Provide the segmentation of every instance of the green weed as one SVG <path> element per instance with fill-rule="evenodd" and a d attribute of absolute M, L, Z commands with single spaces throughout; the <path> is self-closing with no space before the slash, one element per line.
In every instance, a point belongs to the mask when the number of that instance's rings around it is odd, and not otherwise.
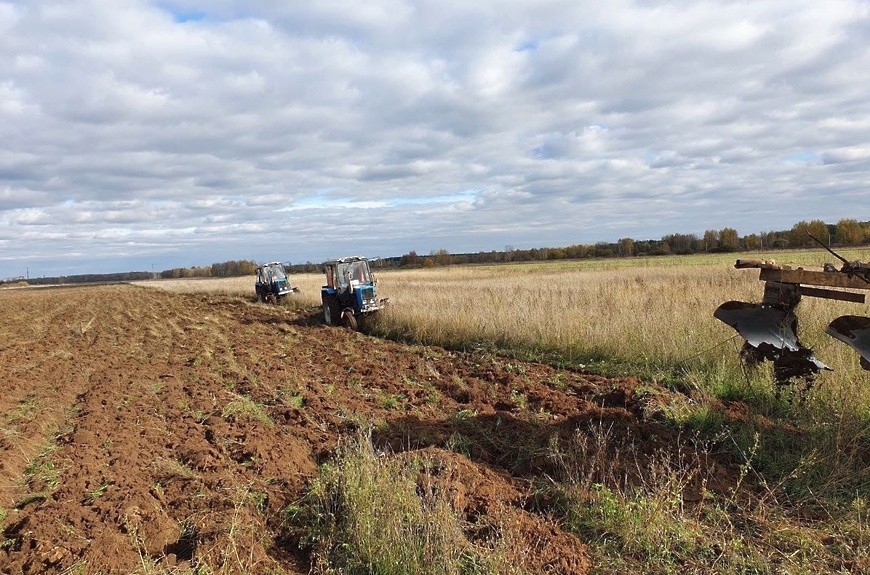
<path fill-rule="evenodd" d="M 460 423 L 471 419 L 477 416 L 477 412 L 473 410 L 469 409 L 460 409 L 454 413 L 449 417 L 449 421 L 454 424 Z"/>
<path fill-rule="evenodd" d="M 32 493 L 27 495 L 20 500 L 15 503 L 15 509 L 21 510 L 28 505 L 35 502 L 39 501 L 43 501 L 49 498 L 48 493 L 42 492 Z"/>
<path fill-rule="evenodd" d="M 42 447 L 35 457 L 31 460 L 25 468 L 23 474 L 29 486 L 39 490 L 54 490 L 60 483 L 60 477 L 62 470 L 53 462 L 52 457 L 60 448 L 58 444 L 53 440 L 49 440 L 44 443 Z"/>
<path fill-rule="evenodd" d="M 473 448 L 473 443 L 471 439 L 457 432 L 453 432 L 447 440 L 445 446 L 446 449 L 465 456 L 470 457 L 472 446 Z"/>
<path fill-rule="evenodd" d="M 368 437 L 360 437 L 342 448 L 335 463 L 321 466 L 319 473 L 303 501 L 285 508 L 283 515 L 285 528 L 289 535 L 311 550 L 312 573 L 376 573 L 380 575 L 467 575 L 501 572 L 493 569 L 496 560 L 491 549 L 475 546 L 465 535 L 462 524 L 449 504 L 425 479 L 429 463 L 422 460 L 390 457 L 376 452 Z"/>
<path fill-rule="evenodd" d="M 24 474 L 30 484 L 43 485 L 50 490 L 55 489 L 60 483 L 60 476 L 61 470 L 57 468 L 52 460 L 39 457 L 25 467 Z"/>
<path fill-rule="evenodd" d="M 95 502 L 107 492 L 112 482 L 105 481 L 95 489 L 91 491 L 86 494 L 86 501 L 92 504 Z"/>
<path fill-rule="evenodd" d="M 253 401 L 250 397 L 246 396 L 238 395 L 223 408 L 222 413 L 222 417 L 232 419 L 236 421 L 254 421 L 262 423 L 270 428 L 274 423 L 265 410 L 264 406 Z"/>
<path fill-rule="evenodd" d="M 62 572 L 61 571 L 61 575 L 87 575 L 89 571 L 87 562 L 83 560 L 78 560 L 69 567 Z M 96 573 L 92 575 L 99 575 L 99 573 Z"/>
<path fill-rule="evenodd" d="M 6 423 L 13 424 L 26 423 L 31 421 L 36 417 L 39 412 L 41 402 L 39 397 L 30 395 L 22 400 L 15 408 L 5 416 Z"/>
<path fill-rule="evenodd" d="M 398 393 L 396 394 L 386 395 L 381 398 L 380 402 L 382 407 L 386 409 L 394 410 L 399 408 L 403 403 L 407 401 L 407 395 L 403 393 Z"/>
<path fill-rule="evenodd" d="M 725 419 L 723 413 L 707 404 L 703 404 L 693 409 L 692 409 L 681 419 L 681 423 L 690 430 L 695 431 L 706 437 L 713 437 L 722 432 L 725 425 Z"/>
<path fill-rule="evenodd" d="M 517 390 L 511 390 L 510 397 L 511 401 L 520 409 L 525 410 L 528 408 L 528 400 L 527 395 Z"/>
<path fill-rule="evenodd" d="M 278 389 L 278 395 L 284 403 L 297 409 L 301 409 L 305 404 L 306 400 L 303 394 L 298 392 L 294 392 L 287 388 L 282 387 Z"/>

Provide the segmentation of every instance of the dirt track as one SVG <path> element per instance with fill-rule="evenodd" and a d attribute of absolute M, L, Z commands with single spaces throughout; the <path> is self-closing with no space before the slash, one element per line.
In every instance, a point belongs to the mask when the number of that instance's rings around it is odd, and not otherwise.
<path fill-rule="evenodd" d="M 184 570 L 206 555 L 225 572 L 309 573 L 307 553 L 280 537 L 281 511 L 300 497 L 319 464 L 331 458 L 340 439 L 365 424 L 373 425 L 376 444 L 399 450 L 428 450 L 452 467 L 451 479 L 465 494 L 459 504 L 465 514 L 509 514 L 517 533 L 526 535 L 528 543 L 519 560 L 530 572 L 585 573 L 590 567 L 584 544 L 530 503 L 531 480 L 554 471 L 546 449 L 554 436 L 567 437 L 590 422 L 606 421 L 642 436 L 668 437 L 665 428 L 644 420 L 637 379 L 609 380 L 534 364 L 521 364 L 485 354 L 459 354 L 432 347 L 407 346 L 321 325 L 317 315 L 225 297 L 173 294 L 128 286 L 0 291 L 0 371 L 3 375 L 0 402 L 0 509 L 6 510 L 0 554 L 0 573 L 59 573 L 79 567 L 83 572 L 132 573 L 152 561 L 169 570 Z M 445 450 L 456 433 L 470 440 L 463 454 Z M 268 419 L 245 411 L 246 397 L 263 407 Z"/>

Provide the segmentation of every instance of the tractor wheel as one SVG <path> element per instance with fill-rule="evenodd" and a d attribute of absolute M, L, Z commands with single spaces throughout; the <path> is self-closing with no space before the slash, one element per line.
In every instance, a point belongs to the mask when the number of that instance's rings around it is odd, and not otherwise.
<path fill-rule="evenodd" d="M 342 326 L 347 328 L 353 331 L 357 331 L 358 327 L 358 323 L 356 317 L 353 312 L 349 310 L 345 310 L 341 316 L 341 322 Z"/>
<path fill-rule="evenodd" d="M 257 291 L 256 293 L 257 297 L 257 302 L 259 303 L 263 303 L 264 300 L 262 291 L 258 290 Z"/>
<path fill-rule="evenodd" d="M 339 323 L 341 316 L 341 310 L 337 296 L 323 295 L 322 298 L 323 312 L 324 320 L 327 325 L 336 325 Z"/>
<path fill-rule="evenodd" d="M 265 299 L 267 303 L 272 304 L 277 304 L 277 300 L 275 294 L 271 293 L 270 293 L 266 295 Z"/>

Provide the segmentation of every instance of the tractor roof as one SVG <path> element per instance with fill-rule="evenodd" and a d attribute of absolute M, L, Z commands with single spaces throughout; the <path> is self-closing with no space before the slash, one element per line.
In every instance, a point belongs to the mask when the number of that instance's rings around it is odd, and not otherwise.
<path fill-rule="evenodd" d="M 350 256 L 326 261 L 324 265 L 332 264 L 347 263 L 361 261 L 368 261 L 368 258 L 361 256 Z"/>

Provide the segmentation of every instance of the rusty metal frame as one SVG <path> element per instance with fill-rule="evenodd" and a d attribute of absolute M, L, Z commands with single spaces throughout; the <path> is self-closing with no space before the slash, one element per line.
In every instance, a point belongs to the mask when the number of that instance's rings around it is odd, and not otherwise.
<path fill-rule="evenodd" d="M 812 297 L 845 301 L 862 304 L 866 302 L 866 294 L 822 288 L 834 288 L 866 290 L 870 291 L 870 282 L 860 276 L 853 275 L 839 271 L 813 271 L 802 269 L 791 269 L 787 267 L 779 266 L 772 262 L 763 260 L 742 260 L 738 259 L 734 267 L 738 269 L 756 268 L 760 269 L 759 280 L 795 285 L 801 295 Z M 808 287 L 806 286 L 823 286 L 821 287 Z"/>

